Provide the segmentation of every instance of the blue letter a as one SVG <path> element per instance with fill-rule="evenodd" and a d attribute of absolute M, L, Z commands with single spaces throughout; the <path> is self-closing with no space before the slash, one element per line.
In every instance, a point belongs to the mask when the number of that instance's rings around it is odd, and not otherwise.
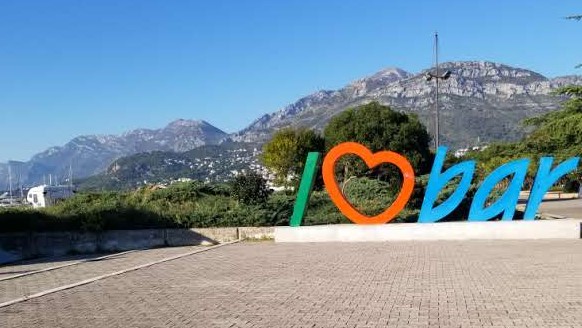
<path fill-rule="evenodd" d="M 523 220 L 534 220 L 538 208 L 547 190 L 562 176 L 576 169 L 579 161 L 579 157 L 573 157 L 561 163 L 555 168 L 551 170 L 553 159 L 552 157 L 541 157 L 540 163 L 527 205 Z"/>
<path fill-rule="evenodd" d="M 493 171 L 483 182 L 477 191 L 472 202 L 469 215 L 469 221 L 485 221 L 490 219 L 503 212 L 502 220 L 510 220 L 513 218 L 521 189 L 526 176 L 529 163 L 529 159 L 520 159 L 504 164 Z M 513 173 L 512 180 L 503 195 L 491 205 L 484 209 L 486 200 L 495 186 L 502 180 Z"/>
<path fill-rule="evenodd" d="M 459 205 L 470 186 L 475 167 L 475 161 L 466 161 L 455 165 L 442 173 L 441 172 L 445 160 L 447 148 L 440 146 L 437 151 L 429 179 L 428 184 L 419 216 L 418 222 L 428 223 L 437 221 L 449 214 Z M 450 197 L 435 208 L 433 206 L 438 197 L 439 193 L 446 185 L 449 181 L 459 175 L 463 175 L 457 188 Z"/>

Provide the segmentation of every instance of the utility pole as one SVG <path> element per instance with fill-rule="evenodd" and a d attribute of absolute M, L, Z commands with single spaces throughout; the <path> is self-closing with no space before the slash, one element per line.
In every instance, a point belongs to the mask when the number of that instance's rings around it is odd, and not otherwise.
<path fill-rule="evenodd" d="M 427 73 L 426 78 L 428 82 L 434 78 L 436 80 L 435 101 L 434 100 L 435 106 L 435 151 L 440 146 L 439 138 L 440 134 L 439 101 L 439 80 L 445 80 L 449 78 L 451 74 L 451 71 L 447 71 L 443 74 L 441 76 L 439 72 L 438 49 L 438 34 L 439 33 L 435 32 L 434 39 L 434 51 L 435 65 L 436 71 L 434 75 L 432 72 Z"/>

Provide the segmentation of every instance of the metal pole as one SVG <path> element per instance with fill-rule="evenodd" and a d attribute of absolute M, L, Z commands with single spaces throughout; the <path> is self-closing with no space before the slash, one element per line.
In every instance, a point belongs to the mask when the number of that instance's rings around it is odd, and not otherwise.
<path fill-rule="evenodd" d="M 439 33 L 435 32 L 435 51 L 436 73 L 436 81 L 435 104 L 435 151 L 437 150 L 440 144 L 439 141 L 440 128 L 439 119 L 439 106 L 438 102 L 439 92 L 439 73 L 438 50 L 438 34 Z"/>
<path fill-rule="evenodd" d="M 439 87 L 440 79 L 447 80 L 451 76 L 451 72 L 446 70 L 441 77 L 439 70 L 438 49 L 438 33 L 435 31 L 434 54 L 435 61 L 435 65 L 436 73 L 428 72 L 426 77 L 428 81 L 431 81 L 434 77 L 436 84 L 434 99 L 434 113 L 435 117 L 434 122 L 434 139 L 435 151 L 440 145 L 440 124 L 439 101 Z"/>

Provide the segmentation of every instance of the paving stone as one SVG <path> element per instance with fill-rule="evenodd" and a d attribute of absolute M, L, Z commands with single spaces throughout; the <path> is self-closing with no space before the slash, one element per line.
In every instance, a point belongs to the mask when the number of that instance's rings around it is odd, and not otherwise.
<path fill-rule="evenodd" d="M 305 327 L 582 327 L 582 240 L 546 240 L 542 241 L 491 241 L 293 244 L 249 243 L 231 245 L 153 266 L 38 298 L 0 309 L 1 327 Z M 39 286 L 51 286 L 55 282 L 48 276 L 43 276 L 35 283 Z"/>
<path fill-rule="evenodd" d="M 128 253 L 123 253 L 102 259 L 97 259 L 93 256 L 83 258 L 92 259 L 91 261 L 54 270 L 29 275 L 13 279 L 0 281 L 0 303 L 8 301 L 43 291 L 77 282 L 97 276 L 122 270 L 168 257 L 173 256 L 191 251 L 201 247 L 174 247 L 170 248 L 163 248 L 144 250 Z M 67 258 L 58 258 L 58 262 L 53 262 L 29 261 L 21 263 L 15 264 L 13 271 L 24 272 L 24 273 L 53 266 L 57 266 L 72 262 L 73 259 Z M 6 265 L 1 272 L 10 272 Z M 82 259 L 82 257 L 74 257 L 74 260 Z"/>

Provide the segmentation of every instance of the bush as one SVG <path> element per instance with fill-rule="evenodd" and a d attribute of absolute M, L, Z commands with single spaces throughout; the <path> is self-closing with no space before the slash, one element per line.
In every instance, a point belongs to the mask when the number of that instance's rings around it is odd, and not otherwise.
<path fill-rule="evenodd" d="M 569 180 L 564 184 L 563 191 L 567 193 L 575 193 L 579 192 L 580 188 L 580 183 L 578 180 L 572 179 L 574 180 Z"/>
<path fill-rule="evenodd" d="M 22 208 L 0 209 L 0 232 L 35 231 L 91 231 L 160 228 L 191 228 L 249 226 L 265 226 L 288 225 L 292 214 L 296 195 L 286 192 L 278 192 L 271 194 L 266 188 L 265 182 L 258 174 L 243 176 L 230 185 L 211 185 L 198 182 L 181 183 L 172 185 L 165 189 L 156 189 L 150 186 L 127 192 L 80 193 L 52 207 L 43 209 Z M 386 209 L 392 202 L 399 188 L 384 181 L 362 177 L 350 180 L 344 189 L 347 197 L 354 205 L 367 215 L 375 215 Z M 350 223 L 339 211 L 325 191 L 313 191 L 303 225 L 312 225 Z M 426 176 L 418 177 L 415 189 L 407 206 L 392 222 L 416 222 L 426 184 Z M 471 199 L 474 192 L 474 187 L 458 209 L 444 220 L 466 220 Z M 450 194 L 454 189 L 454 182 L 443 191 L 436 205 Z"/>
<path fill-rule="evenodd" d="M 232 195 L 236 200 L 244 204 L 251 205 L 261 204 L 266 202 L 269 196 L 270 192 L 265 179 L 260 175 L 254 172 L 239 175 L 231 182 Z"/>

